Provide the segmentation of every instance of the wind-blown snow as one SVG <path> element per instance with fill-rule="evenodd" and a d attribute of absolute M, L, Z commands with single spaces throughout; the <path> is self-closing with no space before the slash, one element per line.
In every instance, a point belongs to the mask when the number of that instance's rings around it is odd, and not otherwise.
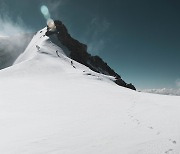
<path fill-rule="evenodd" d="M 33 34 L 24 34 L 20 35 L 10 36 L 1 37 L 0 35 L 0 69 L 2 69 L 11 66 L 17 58 L 25 49 L 31 40 L 33 35 Z"/>
<path fill-rule="evenodd" d="M 5 154 L 95 154 L 171 154 L 169 153 L 179 154 L 180 150 L 180 96 L 164 96 L 152 94 L 141 93 L 118 86 L 113 82 L 114 78 L 96 73 L 92 71 L 88 68 L 66 57 L 62 49 L 50 42 L 49 38 L 44 35 L 46 28 L 37 33 L 25 51 L 17 60 L 14 66 L 0 71 L 0 153 Z"/>

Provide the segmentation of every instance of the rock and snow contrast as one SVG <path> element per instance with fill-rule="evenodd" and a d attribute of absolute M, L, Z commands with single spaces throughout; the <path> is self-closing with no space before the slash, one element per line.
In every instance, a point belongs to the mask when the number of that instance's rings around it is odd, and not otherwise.
<path fill-rule="evenodd" d="M 119 86 L 115 83 L 115 77 L 101 74 L 93 71 L 87 67 L 67 57 L 68 49 L 56 45 L 45 33 L 48 29 L 44 28 L 36 34 L 24 52 L 18 58 L 13 66 L 4 69 L 0 71 L 0 153 L 5 154 L 173 154 L 180 154 L 180 96 L 165 96 L 153 94 L 140 93 L 130 89 Z"/>

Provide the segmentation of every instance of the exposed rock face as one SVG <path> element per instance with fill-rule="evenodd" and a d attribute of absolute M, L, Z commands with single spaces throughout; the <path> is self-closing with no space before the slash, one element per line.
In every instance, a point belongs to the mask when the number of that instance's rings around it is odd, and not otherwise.
<path fill-rule="evenodd" d="M 119 75 L 112 69 L 98 56 L 90 56 L 92 55 L 87 52 L 87 45 L 83 44 L 71 37 L 67 30 L 67 29 L 64 24 L 60 21 L 55 20 L 54 22 L 56 26 L 56 32 L 47 32 L 46 35 L 50 35 L 56 33 L 59 41 L 70 50 L 70 54 L 69 56 L 76 61 L 88 67 L 94 71 L 100 73 L 107 75 L 110 75 L 116 77 L 116 79 L 115 83 L 121 86 L 126 87 L 135 90 L 137 89 L 131 84 L 128 84 L 124 81 L 122 80 L 120 75 Z"/>

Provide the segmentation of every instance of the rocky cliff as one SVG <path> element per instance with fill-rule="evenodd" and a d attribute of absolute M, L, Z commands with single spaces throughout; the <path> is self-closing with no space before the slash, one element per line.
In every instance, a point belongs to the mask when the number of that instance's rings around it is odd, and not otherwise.
<path fill-rule="evenodd" d="M 121 86 L 135 90 L 136 90 L 135 86 L 130 83 L 131 84 L 128 84 L 124 81 L 122 80 L 120 75 L 116 73 L 113 69 L 109 67 L 107 63 L 102 60 L 99 56 L 93 56 L 87 52 L 87 45 L 86 45 L 71 37 L 71 36 L 68 32 L 67 28 L 65 26 L 61 21 L 55 20 L 54 22 L 56 26 L 56 31 L 54 32 L 49 31 L 45 34 L 48 36 L 52 35 L 50 34 L 55 34 L 60 42 L 62 44 L 66 47 L 67 47 L 70 52 L 69 57 L 78 62 L 88 67 L 94 71 L 100 73 L 116 77 L 116 79 L 115 83 Z"/>

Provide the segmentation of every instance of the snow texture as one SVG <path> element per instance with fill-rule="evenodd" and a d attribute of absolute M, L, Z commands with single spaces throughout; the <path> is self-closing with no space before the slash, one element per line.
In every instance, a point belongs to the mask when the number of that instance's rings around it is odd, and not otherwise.
<path fill-rule="evenodd" d="M 113 81 L 114 77 L 107 76 L 93 72 L 88 68 L 74 61 L 66 56 L 61 48 L 50 42 L 49 38 L 45 36 L 46 28 L 36 34 L 23 54 L 18 58 L 13 66 L 0 71 L 0 153 L 5 154 L 180 154 L 180 96 L 165 96 L 138 92 L 118 86 Z"/>

